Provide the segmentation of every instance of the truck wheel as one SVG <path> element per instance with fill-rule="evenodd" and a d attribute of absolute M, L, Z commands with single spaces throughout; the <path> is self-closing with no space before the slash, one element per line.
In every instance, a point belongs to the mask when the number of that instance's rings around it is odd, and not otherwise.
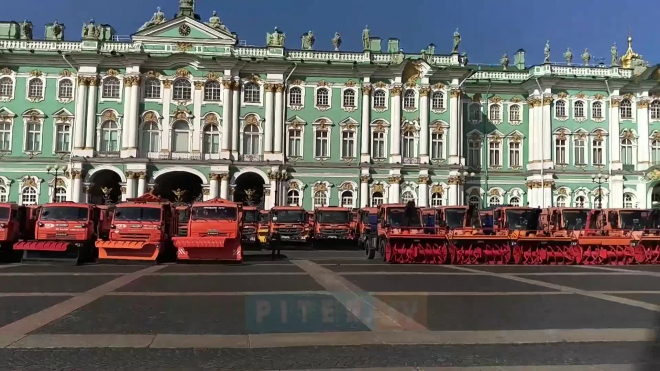
<path fill-rule="evenodd" d="M 367 254 L 367 259 L 369 260 L 373 260 L 375 256 L 375 248 L 372 248 L 369 243 L 366 243 L 365 246 L 365 250 Z"/>
<path fill-rule="evenodd" d="M 379 243 L 379 251 L 381 255 L 382 260 L 383 262 L 387 262 L 386 258 L 385 247 L 385 241 L 383 240 L 382 239 Z"/>

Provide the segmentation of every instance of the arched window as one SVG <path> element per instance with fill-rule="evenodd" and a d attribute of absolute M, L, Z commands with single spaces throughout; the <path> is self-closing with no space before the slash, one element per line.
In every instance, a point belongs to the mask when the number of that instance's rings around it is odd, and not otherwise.
<path fill-rule="evenodd" d="M 326 193 L 323 191 L 319 191 L 314 193 L 314 207 L 322 207 L 327 206 L 327 200 Z"/>
<path fill-rule="evenodd" d="M 327 88 L 320 88 L 317 90 L 316 105 L 320 107 L 325 107 L 329 106 L 329 92 Z"/>
<path fill-rule="evenodd" d="M 302 129 L 298 128 L 290 128 L 289 131 L 289 144 L 287 148 L 288 152 L 288 156 L 293 157 L 302 157 Z"/>
<path fill-rule="evenodd" d="M 0 186 L 0 202 L 6 203 L 8 200 L 9 193 L 7 187 L 4 186 Z"/>
<path fill-rule="evenodd" d="M 521 206 L 521 201 L 519 197 L 515 196 L 510 198 L 510 202 L 509 202 L 512 206 L 519 207 Z"/>
<path fill-rule="evenodd" d="M 405 91 L 404 96 L 404 109 L 414 109 L 415 107 L 416 99 L 415 101 L 416 95 L 416 94 L 414 90 L 413 89 L 409 89 Z"/>
<path fill-rule="evenodd" d="M 71 128 L 71 124 L 67 123 L 58 123 L 56 126 L 56 133 L 55 152 L 62 153 L 70 151 L 70 142 Z"/>
<path fill-rule="evenodd" d="M 520 106 L 518 105 L 511 105 L 509 109 L 509 121 L 520 121 Z"/>
<path fill-rule="evenodd" d="M 372 154 L 373 158 L 380 159 L 385 158 L 385 132 L 381 131 L 374 131 L 372 135 Z"/>
<path fill-rule="evenodd" d="M 145 154 L 159 152 L 160 150 L 160 131 L 158 125 L 154 122 L 146 122 L 143 127 L 142 134 L 142 149 Z"/>
<path fill-rule="evenodd" d="M 259 129 L 256 125 L 252 124 L 247 124 L 244 129 L 243 148 L 243 155 L 258 155 L 260 152 L 260 136 Z"/>
<path fill-rule="evenodd" d="M 415 197 L 413 193 L 410 191 L 405 191 L 401 196 L 401 202 L 405 204 L 409 202 L 410 201 L 415 201 Z"/>
<path fill-rule="evenodd" d="M 355 107 L 356 106 L 355 95 L 355 91 L 352 89 L 345 89 L 343 95 L 343 103 L 344 107 L 351 108 Z"/>
<path fill-rule="evenodd" d="M 633 163 L 633 144 L 631 140 L 627 138 L 625 138 L 621 140 L 621 160 L 624 165 L 632 165 Z"/>
<path fill-rule="evenodd" d="M 581 208 L 585 208 L 586 202 L 586 200 L 584 196 L 577 196 L 575 200 L 575 207 Z"/>
<path fill-rule="evenodd" d="M 402 156 L 405 158 L 412 158 L 416 157 L 415 148 L 415 136 L 414 132 L 410 131 L 403 132 L 402 145 Z"/>
<path fill-rule="evenodd" d="M 220 101 L 221 99 L 221 86 L 220 82 L 216 81 L 209 81 L 205 84 L 204 91 L 204 100 L 209 101 Z"/>
<path fill-rule="evenodd" d="M 567 200 L 566 196 L 558 196 L 557 199 L 556 204 L 557 202 L 557 207 L 567 207 Z"/>
<path fill-rule="evenodd" d="M 220 130 L 216 124 L 209 124 L 204 127 L 204 131 L 203 154 L 220 154 Z"/>
<path fill-rule="evenodd" d="M 498 206 L 501 204 L 499 196 L 491 196 L 489 199 L 489 206 Z"/>
<path fill-rule="evenodd" d="M 382 109 L 386 108 L 386 94 L 384 90 L 376 90 L 374 93 L 373 98 L 373 102 L 374 108 L 377 108 Z"/>
<path fill-rule="evenodd" d="M 440 110 L 444 109 L 444 95 L 441 91 L 437 91 L 432 93 L 432 109 L 435 110 Z"/>
<path fill-rule="evenodd" d="M 0 78 L 0 97 L 10 97 L 12 96 L 13 88 L 13 81 L 11 78 L 7 77 L 2 77 L 4 78 Z"/>
<path fill-rule="evenodd" d="M 35 205 L 38 203 L 37 194 L 37 189 L 34 187 L 29 186 L 22 189 L 21 204 L 26 206 L 31 205 Z"/>
<path fill-rule="evenodd" d="M 574 104 L 574 116 L 578 118 L 584 118 L 584 102 L 580 101 L 575 101 Z"/>
<path fill-rule="evenodd" d="M 60 187 L 56 187 L 54 193 L 55 191 L 55 202 L 64 202 L 67 200 L 66 193 L 67 195 L 67 191 L 66 188 Z"/>
<path fill-rule="evenodd" d="M 59 82 L 59 86 L 58 97 L 61 99 L 68 99 L 73 98 L 73 84 L 72 80 L 68 79 L 64 79 Z"/>
<path fill-rule="evenodd" d="M 434 207 L 438 207 L 443 205 L 442 194 L 438 193 L 433 193 L 431 196 L 431 206 Z"/>
<path fill-rule="evenodd" d="M 145 81 L 144 92 L 144 97 L 147 99 L 159 99 L 161 96 L 161 83 L 159 79 L 154 78 L 150 78 Z"/>
<path fill-rule="evenodd" d="M 660 164 L 660 140 L 654 139 L 651 142 L 651 162 L 654 164 Z"/>
<path fill-rule="evenodd" d="M 565 101 L 561 100 L 559 100 L 555 102 L 555 113 L 556 117 L 560 117 L 561 118 L 566 117 L 566 105 Z"/>
<path fill-rule="evenodd" d="M 480 121 L 481 119 L 481 105 L 479 104 L 474 104 L 470 105 L 470 120 L 473 121 Z"/>
<path fill-rule="evenodd" d="M 439 160 L 444 158 L 444 133 L 434 132 L 431 136 L 431 159 Z"/>
<path fill-rule="evenodd" d="M 38 122 L 31 122 L 33 121 L 27 123 L 26 149 L 26 151 L 41 151 L 41 131 L 42 125 Z"/>
<path fill-rule="evenodd" d="M 650 108 L 650 115 L 651 119 L 655 120 L 659 120 L 660 118 L 660 101 L 656 100 L 655 100 L 651 103 Z"/>
<path fill-rule="evenodd" d="M 626 208 L 633 208 L 635 207 L 634 203 L 634 199 L 633 195 L 629 193 L 625 193 L 623 199 L 623 207 Z"/>
<path fill-rule="evenodd" d="M 106 77 L 103 81 L 102 98 L 118 99 L 120 96 L 120 82 L 118 78 L 114 77 Z"/>
<path fill-rule="evenodd" d="M 40 78 L 34 78 L 29 81 L 28 90 L 28 97 L 33 98 L 41 98 L 43 94 L 43 82 Z"/>
<path fill-rule="evenodd" d="M 244 84 L 244 102 L 247 103 L 252 103 L 256 104 L 260 103 L 260 87 L 258 84 L 251 82 Z"/>
<path fill-rule="evenodd" d="M 295 105 L 302 105 L 302 91 L 300 87 L 293 87 L 289 89 L 289 101 L 290 105 L 294 106 Z"/>
<path fill-rule="evenodd" d="M 354 203 L 353 192 L 349 191 L 344 191 L 341 195 L 341 207 L 347 207 L 352 208 L 354 207 Z"/>
<path fill-rule="evenodd" d="M 490 120 L 496 121 L 501 119 L 500 114 L 500 105 L 498 104 L 492 104 L 489 109 L 489 116 Z"/>
<path fill-rule="evenodd" d="M 632 105 L 630 100 L 628 99 L 623 99 L 620 103 L 620 115 L 621 119 L 632 119 Z"/>
<path fill-rule="evenodd" d="M 603 118 L 602 109 L 602 103 L 597 101 L 592 103 L 592 118 L 596 119 L 600 119 Z"/>
<path fill-rule="evenodd" d="M 176 79 L 173 85 L 173 100 L 192 100 L 192 87 L 190 81 L 183 79 Z"/>
<path fill-rule="evenodd" d="M 189 124 L 185 121 L 178 121 L 173 124 L 172 129 L 172 152 L 187 153 L 189 152 L 190 132 L 190 128 Z"/>
<path fill-rule="evenodd" d="M 292 206 L 300 206 L 300 195 L 298 190 L 289 190 L 287 194 L 287 205 Z"/>
<path fill-rule="evenodd" d="M 478 207 L 480 203 L 480 199 L 479 196 L 473 195 L 468 198 L 468 203 L 471 207 L 472 206 Z"/>
<path fill-rule="evenodd" d="M 115 152 L 119 151 L 119 131 L 117 123 L 113 121 L 106 121 L 101 125 L 100 142 L 99 151 L 106 153 L 111 152 Z"/>
<path fill-rule="evenodd" d="M 380 192 L 375 192 L 372 194 L 371 205 L 373 207 L 377 207 L 383 204 L 383 199 L 384 201 L 383 194 Z"/>

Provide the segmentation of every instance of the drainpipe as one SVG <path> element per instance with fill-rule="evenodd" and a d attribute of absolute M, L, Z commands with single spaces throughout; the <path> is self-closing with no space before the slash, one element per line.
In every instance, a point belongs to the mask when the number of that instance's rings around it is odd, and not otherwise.
<path fill-rule="evenodd" d="M 542 208 L 545 208 L 544 184 L 544 139 L 541 142 L 541 173 L 540 171 L 541 177 L 541 183 L 542 195 L 541 200 L 542 200 L 541 204 Z M 542 109 L 541 120 L 541 128 L 542 132 L 541 137 L 543 139 L 542 134 L 543 136 L 543 124 L 544 120 L 543 109 L 543 100 L 544 94 L 540 84 L 537 77 L 535 80 L 539 89 L 539 92 L 541 96 L 541 105 Z"/>

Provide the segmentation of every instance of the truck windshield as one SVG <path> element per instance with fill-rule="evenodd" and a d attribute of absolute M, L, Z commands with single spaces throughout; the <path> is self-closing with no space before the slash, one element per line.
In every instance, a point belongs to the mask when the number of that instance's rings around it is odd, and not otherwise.
<path fill-rule="evenodd" d="M 445 212 L 446 224 L 448 228 L 452 229 L 463 228 L 463 223 L 466 211 L 465 209 L 446 209 Z"/>
<path fill-rule="evenodd" d="M 317 221 L 320 223 L 335 223 L 337 224 L 348 223 L 350 219 L 349 211 L 318 211 L 318 217 Z"/>
<path fill-rule="evenodd" d="M 421 227 L 421 222 L 420 213 L 418 209 L 414 209 L 415 212 L 407 213 L 405 208 L 398 208 L 396 209 L 389 209 L 387 213 L 387 218 L 388 222 L 391 226 L 398 227 L 404 226 L 413 227 Z"/>
<path fill-rule="evenodd" d="M 249 211 L 244 211 L 243 218 L 243 220 L 244 222 L 253 223 L 257 222 L 257 218 L 258 212 L 257 210 L 247 210 Z"/>
<path fill-rule="evenodd" d="M 44 207 L 42 210 L 40 220 L 62 221 L 86 221 L 88 218 L 88 209 L 85 207 L 66 207 L 52 206 L 50 207 Z"/>
<path fill-rule="evenodd" d="M 587 210 L 575 210 L 571 211 L 563 211 L 564 224 L 564 228 L 568 230 L 582 230 L 585 228 L 588 212 Z"/>
<path fill-rule="evenodd" d="M 538 230 L 538 211 L 533 209 L 528 209 L 524 210 L 506 210 L 506 227 L 510 229 L 517 230 Z"/>
<path fill-rule="evenodd" d="M 303 223 L 305 220 L 305 212 L 298 210 L 278 210 L 272 221 L 279 223 Z"/>
<path fill-rule="evenodd" d="M 259 223 L 268 223 L 269 219 L 269 215 L 266 213 L 260 213 L 259 216 Z"/>
<path fill-rule="evenodd" d="M 639 210 L 634 211 L 621 211 L 620 214 L 621 225 L 621 229 L 640 230 L 643 228 L 643 224 L 645 223 L 649 216 L 647 211 Z"/>
<path fill-rule="evenodd" d="M 659 209 L 655 209 L 651 211 L 649 215 L 647 224 L 647 228 L 652 229 L 660 229 L 660 211 Z"/>
<path fill-rule="evenodd" d="M 218 220 L 237 220 L 237 208 L 214 206 L 206 206 L 204 207 L 193 207 L 192 212 L 192 220 L 203 220 L 207 219 Z"/>
<path fill-rule="evenodd" d="M 158 208 L 136 207 L 122 207 L 116 209 L 114 217 L 115 220 L 121 220 L 128 221 L 132 220 L 137 221 L 150 221 L 155 222 L 160 221 L 161 217 L 161 210 Z"/>
<path fill-rule="evenodd" d="M 8 220 L 9 218 L 10 212 L 10 208 L 4 207 L 2 208 L 0 208 L 0 220 Z"/>

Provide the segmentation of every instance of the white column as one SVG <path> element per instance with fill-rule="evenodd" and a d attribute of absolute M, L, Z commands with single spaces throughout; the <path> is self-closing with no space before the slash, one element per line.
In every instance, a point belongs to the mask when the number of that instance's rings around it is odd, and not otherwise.
<path fill-rule="evenodd" d="M 369 183 L 370 177 L 367 173 L 367 175 L 362 175 L 361 177 L 360 190 L 360 206 L 361 208 L 368 207 L 369 205 Z"/>
<path fill-rule="evenodd" d="M 391 134 L 390 157 L 390 163 L 402 163 L 402 158 L 400 149 L 401 145 L 401 95 L 402 89 L 399 85 L 390 90 L 391 96 Z"/>
<path fill-rule="evenodd" d="M 162 117 L 161 124 L 162 127 L 161 132 L 161 151 L 168 151 L 170 147 L 170 115 L 171 93 L 171 81 L 166 79 L 163 83 L 163 90 L 162 95 L 163 103 L 161 117 Z"/>
<path fill-rule="evenodd" d="M 264 145 L 264 153 L 273 153 L 273 107 L 273 92 L 274 86 L 271 84 L 265 84 L 264 87 L 266 92 L 265 105 L 265 122 Z M 272 190 L 274 193 L 274 188 Z"/>
<path fill-rule="evenodd" d="M 84 148 L 85 130 L 85 108 L 88 90 L 87 88 L 88 78 L 84 77 L 78 77 L 78 84 L 77 95 L 75 105 L 74 141 L 74 149 L 80 150 Z"/>
<path fill-rule="evenodd" d="M 390 203 L 399 203 L 400 201 L 400 185 L 401 177 L 397 175 L 393 175 L 395 176 L 390 176 L 389 183 L 390 181 L 389 195 Z"/>
<path fill-rule="evenodd" d="M 229 175 L 227 174 L 223 174 L 221 178 L 220 191 L 220 197 L 224 199 L 228 199 L 229 191 Z"/>
<path fill-rule="evenodd" d="M 209 199 L 217 198 L 218 197 L 219 185 L 218 178 L 222 175 L 218 174 L 211 174 L 210 176 L 209 187 L 209 191 L 210 191 L 209 195 Z"/>
<path fill-rule="evenodd" d="M 193 130 L 192 153 L 200 153 L 201 135 L 201 108 L 203 96 L 203 83 L 198 81 L 199 82 L 195 82 L 195 86 L 193 106 Z"/>
<path fill-rule="evenodd" d="M 461 108 L 460 95 L 460 90 L 456 89 L 452 89 L 450 92 L 449 111 L 450 116 L 449 131 L 449 165 L 458 165 L 462 156 L 460 152 L 462 136 L 461 132 L 462 132 L 461 128 L 462 124 L 459 119 L 459 112 Z"/>
<path fill-rule="evenodd" d="M 528 143 L 530 147 L 529 146 L 528 153 L 529 153 L 528 160 L 526 166 L 527 170 L 531 170 L 534 166 L 534 162 L 536 159 L 535 147 L 534 142 L 536 135 L 537 137 L 536 131 L 535 102 L 531 97 L 528 101 L 529 124 L 529 139 Z"/>
<path fill-rule="evenodd" d="M 83 191 L 82 178 L 82 174 L 78 171 L 72 171 L 73 175 L 72 188 L 72 201 L 75 202 L 84 202 L 81 198 Z"/>
<path fill-rule="evenodd" d="M 128 139 L 129 141 L 128 148 L 137 151 L 137 129 L 139 120 L 138 119 L 140 112 L 139 113 L 140 90 L 140 76 L 132 76 L 131 97 L 131 107 L 130 126 L 130 130 L 128 134 Z"/>
<path fill-rule="evenodd" d="M 421 129 L 419 145 L 420 163 L 425 164 L 429 163 L 429 99 L 430 87 L 425 86 L 420 89 L 420 131 Z M 420 206 L 421 204 L 421 196 L 420 198 Z"/>
<path fill-rule="evenodd" d="M 620 156 L 619 123 L 619 106 L 620 100 L 617 98 L 611 97 L 610 105 L 609 128 L 609 136 L 607 139 L 609 142 L 610 170 L 622 170 L 622 165 Z M 609 207 L 617 207 L 610 203 Z"/>
<path fill-rule="evenodd" d="M 552 187 L 554 183 L 555 182 L 546 179 L 544 183 L 544 187 L 542 188 L 543 196 L 543 204 L 540 206 L 543 208 L 551 207 L 553 206 L 552 199 Z"/>
<path fill-rule="evenodd" d="M 89 82 L 87 104 L 86 126 L 85 149 L 94 150 L 95 146 L 96 120 L 97 97 L 98 81 L 98 77 L 93 77 L 89 79 Z"/>
<path fill-rule="evenodd" d="M 275 195 L 277 187 L 277 179 L 271 178 L 270 181 L 270 188 L 269 205 L 269 209 L 275 206 L 275 203 L 276 195 Z"/>
<path fill-rule="evenodd" d="M 534 155 L 535 159 L 539 164 L 539 170 L 543 161 L 542 150 L 542 143 L 543 139 L 542 125 L 541 121 L 542 117 L 541 110 L 542 112 L 542 98 L 540 98 L 540 102 L 536 103 L 533 111 L 534 117 L 535 134 L 536 136 L 532 138 Z"/>
<path fill-rule="evenodd" d="M 623 194 L 624 182 L 623 175 L 612 175 L 609 179 L 609 197 L 608 208 L 623 208 Z"/>
<path fill-rule="evenodd" d="M 140 172 L 139 174 L 138 172 L 139 179 L 138 177 L 137 197 L 139 197 L 145 194 L 146 192 L 146 172 Z"/>
<path fill-rule="evenodd" d="M 418 206 L 421 207 L 428 207 L 428 185 L 429 177 L 426 175 L 420 175 L 418 179 Z"/>
<path fill-rule="evenodd" d="M 132 172 L 127 172 L 126 175 L 126 190 L 125 197 L 128 198 L 134 198 L 135 196 L 135 174 Z"/>
<path fill-rule="evenodd" d="M 132 106 L 131 102 L 132 90 L 131 91 L 132 79 L 130 78 L 125 78 L 124 81 L 124 111 L 122 123 L 122 139 L 121 137 L 122 144 L 120 148 L 127 149 L 129 145 L 129 134 L 132 114 L 131 110 Z"/>
<path fill-rule="evenodd" d="M 231 131 L 232 109 L 232 89 L 231 91 L 232 82 L 226 79 L 223 83 L 223 100 L 222 123 L 222 140 L 221 147 L 222 155 L 221 155 L 223 159 L 228 159 L 230 156 L 230 149 L 231 139 L 230 135 Z"/>
<path fill-rule="evenodd" d="M 276 88 L 275 98 L 274 123 L 274 152 L 280 154 L 282 153 L 283 123 L 283 117 L 284 113 L 283 108 L 283 100 L 284 84 L 277 84 L 275 88 Z"/>
<path fill-rule="evenodd" d="M 637 113 L 636 117 L 637 121 L 638 135 L 637 145 L 638 149 L 637 158 L 638 167 L 637 170 L 646 170 L 650 166 L 649 151 L 649 139 L 648 110 L 649 100 L 641 100 L 637 102 Z"/>
<path fill-rule="evenodd" d="M 653 205 L 647 205 L 647 193 L 646 182 L 642 181 L 636 185 L 636 194 L 637 208 L 643 209 L 648 208 L 649 208 Z"/>
<path fill-rule="evenodd" d="M 360 162 L 370 162 L 370 150 L 369 146 L 370 138 L 370 112 L 371 108 L 370 105 L 371 101 L 370 98 L 371 86 L 367 85 L 362 88 L 362 111 L 361 134 L 361 157 Z"/>
<path fill-rule="evenodd" d="M 240 101 L 240 85 L 238 81 L 234 81 L 232 85 L 232 121 L 231 130 L 232 134 L 231 149 L 234 160 L 238 159 L 239 141 L 239 131 L 240 127 L 239 118 L 240 109 L 239 105 Z"/>
<path fill-rule="evenodd" d="M 546 96 L 543 100 L 542 112 L 543 122 L 542 128 L 543 152 L 543 164 L 544 168 L 553 168 L 554 166 L 552 158 L 552 144 L 551 113 L 551 106 L 552 98 Z"/>

